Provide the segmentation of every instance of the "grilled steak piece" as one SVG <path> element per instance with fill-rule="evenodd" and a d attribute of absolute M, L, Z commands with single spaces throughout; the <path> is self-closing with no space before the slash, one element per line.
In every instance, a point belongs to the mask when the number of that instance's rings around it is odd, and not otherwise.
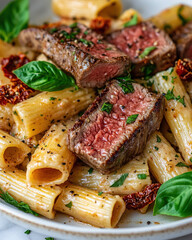
<path fill-rule="evenodd" d="M 105 82 L 110 79 L 123 74 L 127 70 L 129 69 L 130 63 L 129 57 L 125 54 L 117 49 L 115 46 L 103 40 L 103 36 L 95 32 L 81 24 L 73 24 L 72 27 L 63 25 L 53 28 L 48 27 L 44 28 L 29 28 L 22 31 L 19 36 L 19 40 L 22 45 L 32 48 L 32 50 L 43 53 L 55 62 L 60 67 L 64 70 L 72 74 L 75 78 L 79 87 L 100 87 L 104 86 Z"/>
<path fill-rule="evenodd" d="M 146 144 L 147 139 L 155 130 L 159 128 L 163 115 L 164 100 L 162 95 L 158 95 L 151 93 L 145 88 L 138 84 L 133 83 L 133 92 L 125 94 L 121 84 L 119 81 L 113 80 L 103 91 L 100 96 L 97 97 L 93 103 L 69 131 L 68 138 L 68 147 L 73 152 L 84 162 L 103 173 L 108 173 L 117 169 L 134 157 L 142 152 Z"/>
<path fill-rule="evenodd" d="M 175 32 L 173 32 L 171 36 L 176 45 L 177 49 L 177 52 L 178 58 L 184 59 L 185 58 L 191 59 L 192 61 L 192 21 L 183 26 L 179 27 Z"/>
<path fill-rule="evenodd" d="M 171 66 L 173 66 L 174 62 L 176 58 L 176 48 L 174 44 L 168 35 L 164 31 L 159 29 L 149 22 L 142 22 L 140 24 L 122 29 L 114 32 L 112 34 L 108 35 L 107 40 L 111 43 L 117 46 L 117 48 L 127 54 L 131 59 L 133 66 L 132 75 L 136 77 L 140 77 L 161 71 L 165 70 Z M 153 47 L 156 49 L 149 51 L 147 55 L 147 47 Z"/>

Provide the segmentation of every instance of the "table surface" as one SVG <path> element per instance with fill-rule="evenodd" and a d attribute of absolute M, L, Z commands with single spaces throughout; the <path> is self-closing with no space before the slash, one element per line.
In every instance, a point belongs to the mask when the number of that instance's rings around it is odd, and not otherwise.
<path fill-rule="evenodd" d="M 46 237 L 53 237 L 51 236 L 46 236 L 43 234 L 36 233 L 32 231 L 30 231 L 32 232 L 28 235 L 24 233 L 27 229 L 24 228 L 16 225 L 9 221 L 4 217 L 0 216 L 0 239 L 3 240 L 45 240 Z M 192 238 L 192 234 L 184 237 L 173 239 L 176 240 L 191 240 Z M 58 240 L 60 239 L 54 238 L 54 240 Z M 158 240 L 157 238 L 156 240 Z"/>

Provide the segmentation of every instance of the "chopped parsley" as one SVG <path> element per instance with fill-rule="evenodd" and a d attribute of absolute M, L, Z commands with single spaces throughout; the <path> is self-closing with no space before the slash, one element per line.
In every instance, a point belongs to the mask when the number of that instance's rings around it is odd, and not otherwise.
<path fill-rule="evenodd" d="M 17 111 L 13 111 L 13 114 L 17 116 L 18 116 Z"/>
<path fill-rule="evenodd" d="M 119 83 L 119 86 L 123 89 L 121 90 L 125 93 L 124 94 L 132 93 L 134 92 L 134 88 L 132 84 L 133 80 L 132 81 L 131 76 L 129 73 L 127 76 L 123 77 L 118 77 L 117 79 Z"/>
<path fill-rule="evenodd" d="M 171 75 L 173 73 L 174 69 L 175 68 L 171 67 L 170 70 L 169 74 Z"/>
<path fill-rule="evenodd" d="M 176 154 L 175 157 L 179 157 L 180 156 Z"/>
<path fill-rule="evenodd" d="M 192 158 L 190 158 L 191 163 L 192 162 Z"/>
<path fill-rule="evenodd" d="M 65 205 L 67 208 L 71 209 L 72 205 L 72 201 L 69 202 L 69 203 Z"/>
<path fill-rule="evenodd" d="M 164 24 L 164 30 L 167 31 L 171 29 L 172 28 L 170 24 Z"/>
<path fill-rule="evenodd" d="M 110 47 L 108 48 L 105 49 L 107 50 L 112 50 L 112 48 Z"/>
<path fill-rule="evenodd" d="M 86 35 L 88 35 L 88 31 L 87 30 L 83 33 Z"/>
<path fill-rule="evenodd" d="M 91 41 L 89 41 L 85 39 L 81 38 L 77 40 L 79 40 L 79 41 L 83 43 L 83 44 L 87 46 L 90 46 L 94 43 Z"/>
<path fill-rule="evenodd" d="M 173 92 L 174 88 L 173 86 L 172 90 L 168 90 L 166 94 L 165 95 L 166 100 L 175 100 L 179 102 L 185 107 L 186 107 L 186 105 L 184 99 L 184 95 L 181 99 L 180 95 L 176 97 Z"/>
<path fill-rule="evenodd" d="M 135 13 L 129 21 L 123 24 L 125 25 L 122 26 L 127 27 L 128 27 L 136 25 L 138 22 L 138 17 L 136 13 Z"/>
<path fill-rule="evenodd" d="M 182 14 L 182 12 L 185 6 L 183 5 L 182 4 L 179 8 L 177 13 L 180 20 L 181 20 L 182 24 L 183 25 L 184 25 L 190 21 L 192 19 L 190 18 L 186 19 Z"/>
<path fill-rule="evenodd" d="M 167 81 L 168 80 L 168 76 L 167 75 L 163 75 L 162 78 Z"/>
<path fill-rule="evenodd" d="M 113 106 L 114 105 L 108 102 L 106 102 L 102 105 L 101 110 L 102 111 L 107 112 L 109 115 L 111 113 Z"/>
<path fill-rule="evenodd" d="M 155 46 L 152 46 L 145 48 L 143 52 L 140 54 L 139 58 L 143 59 L 144 58 L 149 55 L 152 51 L 156 49 L 156 47 Z"/>
<path fill-rule="evenodd" d="M 160 149 L 156 146 L 154 146 L 154 149 L 157 151 Z"/>
<path fill-rule="evenodd" d="M 1 194 L 0 192 L 0 198 L 2 199 L 9 204 L 13 205 L 14 206 L 20 210 L 26 213 L 28 213 L 32 214 L 36 216 L 40 215 L 32 210 L 31 209 L 29 205 L 21 201 L 21 202 L 16 201 L 8 192 L 4 192 L 0 187 Z"/>
<path fill-rule="evenodd" d="M 122 175 L 118 180 L 113 183 L 110 187 L 118 187 L 123 185 L 125 180 L 128 176 L 128 173 L 126 173 Z"/>
<path fill-rule="evenodd" d="M 137 174 L 138 179 L 146 179 L 147 177 L 147 175 L 145 174 Z"/>
<path fill-rule="evenodd" d="M 151 77 L 151 76 L 153 73 L 156 67 L 156 66 L 157 65 L 153 64 L 150 63 L 146 65 L 141 68 L 141 72 L 144 73 L 145 78 L 147 78 Z"/>
<path fill-rule="evenodd" d="M 184 167 L 189 168 L 189 166 L 182 162 L 180 162 L 175 165 L 178 167 Z"/>
<path fill-rule="evenodd" d="M 57 28 L 53 28 L 49 30 L 51 31 L 50 32 L 51 34 L 57 32 L 59 30 Z"/>
<path fill-rule="evenodd" d="M 56 100 L 58 98 L 52 97 L 51 96 L 49 100 L 52 101 Z"/>
<path fill-rule="evenodd" d="M 28 235 L 31 233 L 31 230 L 26 230 L 24 233 Z"/>
<path fill-rule="evenodd" d="M 53 240 L 55 239 L 51 237 L 47 237 L 47 238 L 44 239 L 46 240 Z"/>
<path fill-rule="evenodd" d="M 90 168 L 88 171 L 89 174 L 92 174 L 93 172 L 93 168 Z"/>
<path fill-rule="evenodd" d="M 103 193 L 104 192 L 99 192 L 98 194 L 100 197 Z"/>
<path fill-rule="evenodd" d="M 76 28 L 78 24 L 77 22 L 76 22 L 72 24 L 68 27 L 72 28 Z"/>
<path fill-rule="evenodd" d="M 161 141 L 161 139 L 157 134 L 156 139 L 157 137 L 157 142 L 160 143 Z"/>
<path fill-rule="evenodd" d="M 139 114 L 135 114 L 131 115 L 127 118 L 126 123 L 126 124 L 130 124 L 135 122 Z"/>
<path fill-rule="evenodd" d="M 84 114 L 85 110 L 83 110 L 79 112 L 78 115 L 80 117 Z"/>

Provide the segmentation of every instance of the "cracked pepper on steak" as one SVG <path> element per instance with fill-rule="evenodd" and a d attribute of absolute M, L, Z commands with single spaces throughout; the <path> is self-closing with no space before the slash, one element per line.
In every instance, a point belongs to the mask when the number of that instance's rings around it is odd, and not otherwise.
<path fill-rule="evenodd" d="M 134 91 L 133 93 L 124 94 L 124 93 L 118 81 L 113 80 L 95 100 L 83 115 L 75 124 L 72 129 L 70 129 L 68 136 L 68 147 L 73 152 L 84 162 L 103 173 L 109 173 L 119 168 L 135 156 L 142 152 L 150 135 L 157 129 L 159 128 L 163 115 L 164 101 L 163 96 L 159 94 L 157 95 L 148 91 L 147 89 L 138 84 L 133 83 Z M 105 102 L 112 104 L 112 109 L 110 113 L 100 110 Z M 134 114 L 139 114 L 135 122 L 130 124 L 126 124 L 127 118 Z"/>

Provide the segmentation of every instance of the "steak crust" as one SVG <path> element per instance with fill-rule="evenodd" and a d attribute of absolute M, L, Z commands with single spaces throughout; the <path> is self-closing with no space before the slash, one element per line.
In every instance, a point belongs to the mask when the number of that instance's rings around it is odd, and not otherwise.
<path fill-rule="evenodd" d="M 94 168 L 103 173 L 109 173 L 119 168 L 124 164 L 142 152 L 150 135 L 157 129 L 159 128 L 163 115 L 164 99 L 162 95 L 151 93 L 139 84 L 133 83 L 134 91 L 133 93 L 124 94 L 122 89 L 118 81 L 113 80 L 94 101 L 93 103 L 75 124 L 72 129 L 70 129 L 68 136 L 68 147 L 73 152 L 84 162 Z M 108 113 L 101 110 L 102 106 L 107 102 L 113 105 L 112 111 Z M 138 114 L 136 121 L 130 124 L 126 124 L 127 118 L 134 114 Z"/>
<path fill-rule="evenodd" d="M 142 22 L 142 23 L 116 31 L 107 36 L 107 40 L 129 56 L 133 65 L 132 70 L 132 76 L 138 77 L 142 77 L 148 74 L 147 66 L 151 67 L 150 74 L 153 74 L 165 70 L 170 67 L 173 66 L 176 58 L 176 48 L 173 42 L 169 36 L 164 31 L 159 29 L 154 25 L 150 22 Z M 141 55 L 147 47 L 153 47 L 151 46 L 157 47 L 143 58 Z"/>
<path fill-rule="evenodd" d="M 106 81 L 122 74 L 130 68 L 130 61 L 128 56 L 119 50 L 113 45 L 104 40 L 102 35 L 95 32 L 81 24 L 77 24 L 71 27 L 62 25 L 50 29 L 49 25 L 41 28 L 34 27 L 23 30 L 18 37 L 21 44 L 28 47 L 37 52 L 43 53 L 59 66 L 63 70 L 68 72 L 74 76 L 79 87 L 103 87 Z"/>

